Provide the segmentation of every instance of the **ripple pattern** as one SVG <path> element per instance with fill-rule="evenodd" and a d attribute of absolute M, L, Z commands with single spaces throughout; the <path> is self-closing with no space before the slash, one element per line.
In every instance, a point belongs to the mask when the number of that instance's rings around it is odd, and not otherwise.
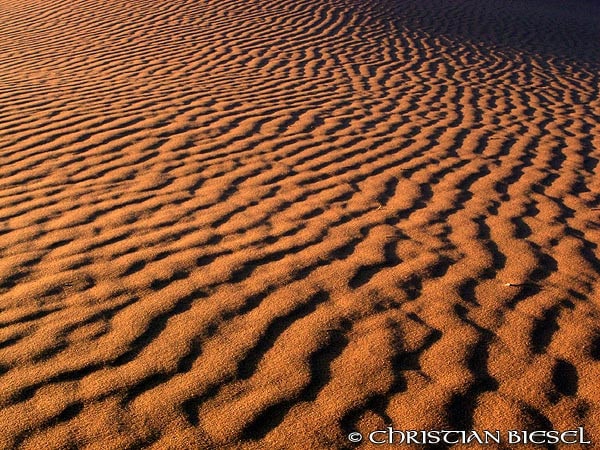
<path fill-rule="evenodd" d="M 600 303 L 600 176 L 600 122 L 598 29 L 599 8 L 590 2 L 487 1 L 215 0 L 154 0 L 97 2 L 92 0 L 0 0 L 0 424 L 0 448 L 95 449 L 156 448 L 332 449 L 349 447 L 348 432 L 382 429 L 567 429 L 583 425 L 591 439 L 600 440 Z"/>

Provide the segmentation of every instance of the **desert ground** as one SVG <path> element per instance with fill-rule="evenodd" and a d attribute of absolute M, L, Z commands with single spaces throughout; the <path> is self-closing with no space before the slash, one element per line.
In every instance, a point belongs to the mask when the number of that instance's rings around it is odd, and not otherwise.
<path fill-rule="evenodd" d="M 600 3 L 589 0 L 0 0 L 0 449 L 367 449 L 370 442 L 351 443 L 346 436 L 392 427 L 397 430 L 566 430 L 583 427 L 593 449 L 600 446 Z M 448 448 L 440 445 L 380 446 L 376 448 Z M 563 448 L 552 444 L 523 448 Z M 457 444 L 454 449 L 481 447 Z"/>

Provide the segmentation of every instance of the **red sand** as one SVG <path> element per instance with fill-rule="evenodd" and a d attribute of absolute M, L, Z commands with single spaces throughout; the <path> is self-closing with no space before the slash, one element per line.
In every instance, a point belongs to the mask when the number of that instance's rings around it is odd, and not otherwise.
<path fill-rule="evenodd" d="M 0 448 L 84 449 L 324 449 L 370 447 L 350 444 L 346 437 L 352 430 L 367 434 L 391 424 L 396 430 L 566 430 L 580 426 L 600 449 L 600 250 L 600 192 L 599 7 L 588 1 L 480 0 L 313 0 L 153 0 L 100 2 L 88 0 L 0 0 Z"/>

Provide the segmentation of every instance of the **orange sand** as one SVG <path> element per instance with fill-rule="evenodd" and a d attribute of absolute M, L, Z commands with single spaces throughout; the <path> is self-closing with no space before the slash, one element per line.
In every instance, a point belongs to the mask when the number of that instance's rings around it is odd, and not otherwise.
<path fill-rule="evenodd" d="M 0 448 L 47 449 L 313 449 L 370 448 L 347 442 L 350 431 L 370 432 L 391 424 L 396 429 L 570 429 L 581 425 L 600 449 L 600 194 L 599 5 L 587 0 L 247 0 L 0 0 Z"/>

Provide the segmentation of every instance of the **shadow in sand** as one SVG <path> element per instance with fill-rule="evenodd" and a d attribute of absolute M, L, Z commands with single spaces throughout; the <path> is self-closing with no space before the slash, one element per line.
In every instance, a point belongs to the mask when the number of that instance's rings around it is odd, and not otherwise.
<path fill-rule="evenodd" d="M 399 1 L 387 0 L 387 4 L 395 14 L 397 24 L 410 29 L 423 31 L 436 37 L 443 37 L 460 42 L 470 42 L 494 47 L 500 50 L 509 49 L 551 57 L 560 57 L 600 65 L 600 52 L 597 44 L 600 40 L 600 28 L 597 23 L 600 16 L 600 3 L 589 0 L 499 0 L 492 2 L 483 2 L 476 0 L 407 0 Z"/>

